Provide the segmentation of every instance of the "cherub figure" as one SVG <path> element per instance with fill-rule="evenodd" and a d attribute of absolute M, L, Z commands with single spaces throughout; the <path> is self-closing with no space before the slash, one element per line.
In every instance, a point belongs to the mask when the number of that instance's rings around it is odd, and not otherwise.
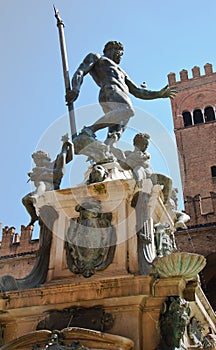
<path fill-rule="evenodd" d="M 32 154 L 32 157 L 35 163 L 36 167 L 33 168 L 31 172 L 28 173 L 29 181 L 33 181 L 36 188 L 36 190 L 27 194 L 27 195 L 22 198 L 22 202 L 31 217 L 29 225 L 33 225 L 38 219 L 38 216 L 34 205 L 36 201 L 36 199 L 40 196 L 46 191 L 56 190 L 60 188 L 60 184 L 66 169 L 66 164 L 72 160 L 73 156 L 73 148 L 72 144 L 69 140 L 67 134 L 62 137 L 63 144 L 61 151 L 57 156 L 55 160 L 51 161 L 48 153 L 43 151 L 38 151 Z"/>
<path fill-rule="evenodd" d="M 124 169 L 132 169 L 136 181 L 139 188 L 143 188 L 143 181 L 149 177 L 154 185 L 158 184 L 162 186 L 162 190 L 164 198 L 164 203 L 166 204 L 171 196 L 172 188 L 172 179 L 166 175 L 159 173 L 153 172 L 150 166 L 150 154 L 146 151 L 149 145 L 150 137 L 147 133 L 140 133 L 135 136 L 133 140 L 134 150 L 125 152 L 125 158 L 120 163 Z"/>

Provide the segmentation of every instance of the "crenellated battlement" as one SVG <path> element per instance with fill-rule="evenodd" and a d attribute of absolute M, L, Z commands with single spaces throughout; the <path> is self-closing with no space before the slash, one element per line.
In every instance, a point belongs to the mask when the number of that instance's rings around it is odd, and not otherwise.
<path fill-rule="evenodd" d="M 189 226 L 210 224 L 216 222 L 216 204 L 215 200 L 216 186 L 215 138 L 216 116 L 216 74 L 213 70 L 212 64 L 206 63 L 204 67 L 194 66 L 191 71 L 190 76 L 188 71 L 184 69 L 179 72 L 180 78 L 178 82 L 174 73 L 168 75 L 169 84 L 176 87 L 177 93 L 175 97 L 171 102 L 173 119 L 177 145 L 179 154 L 180 168 L 185 204 L 185 209 L 191 218 Z"/>
<path fill-rule="evenodd" d="M 189 77 L 188 71 L 184 69 L 179 72 L 180 80 L 177 81 L 175 73 L 168 74 L 168 80 L 169 86 L 175 86 L 178 93 L 171 102 L 175 130 L 186 128 L 196 125 L 203 124 L 216 121 L 216 93 L 215 95 L 216 88 L 216 72 L 213 72 L 212 64 L 208 63 L 204 65 L 204 73 L 203 75 L 199 66 L 194 66 L 191 71 L 192 77 Z"/>
<path fill-rule="evenodd" d="M 18 254 L 17 255 L 25 253 L 29 253 L 37 250 L 39 246 L 39 240 L 37 239 L 32 239 L 33 230 L 33 226 L 26 226 L 22 225 L 20 234 L 16 232 L 16 231 L 15 227 L 11 227 L 5 226 L 2 230 L 2 239 L 0 247 L 0 257 L 9 256 L 14 256 L 14 254 Z"/>
<path fill-rule="evenodd" d="M 204 73 L 202 76 L 199 66 L 194 66 L 191 71 L 192 73 L 192 77 L 190 78 L 186 69 L 183 69 L 179 72 L 180 80 L 177 80 L 176 78 L 176 74 L 172 72 L 168 74 L 168 78 L 169 86 L 171 86 L 182 83 L 194 81 L 194 79 L 200 78 L 209 77 L 213 74 L 216 74 L 214 71 L 213 73 L 213 68 L 212 64 L 208 63 L 207 62 L 204 66 Z"/>

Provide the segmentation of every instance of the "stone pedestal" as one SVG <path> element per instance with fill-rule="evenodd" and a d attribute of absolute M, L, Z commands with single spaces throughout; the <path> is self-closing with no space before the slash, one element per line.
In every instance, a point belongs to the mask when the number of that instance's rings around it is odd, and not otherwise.
<path fill-rule="evenodd" d="M 203 294 L 196 279 L 193 283 L 182 276 L 160 278 L 156 273 L 141 275 L 138 257 L 137 220 L 135 208 L 130 204 L 138 190 L 134 180 L 115 180 L 101 183 L 55 191 L 46 192 L 36 203 L 39 210 L 45 206 L 54 208 L 57 218 L 54 223 L 50 257 L 46 282 L 37 288 L 12 291 L 1 294 L 0 303 L 0 320 L 4 333 L 3 339 L 5 346 L 16 340 L 21 342 L 24 335 L 28 336 L 32 332 L 37 335 L 39 325 L 44 324 L 48 315 L 51 320 L 53 309 L 61 313 L 55 318 L 55 322 L 64 324 L 65 318 L 69 319 L 66 328 L 77 325 L 73 323 L 80 308 L 85 311 L 85 317 L 77 323 L 86 329 L 86 320 L 91 321 L 93 326 L 97 325 L 98 329 L 111 335 L 125 338 L 119 339 L 119 349 L 129 349 L 134 345 L 134 350 L 155 350 L 159 342 L 159 318 L 162 306 L 168 296 L 185 298 L 190 302 L 193 316 L 201 320 L 207 334 L 208 328 L 215 329 L 215 316 Z M 115 228 L 117 237 L 115 253 L 108 267 L 102 271 L 96 271 L 90 278 L 86 278 L 81 274 L 76 274 L 70 271 L 66 261 L 65 238 L 71 218 L 76 219 L 79 215 L 75 208 L 88 200 L 93 199 L 101 202 L 101 213 L 112 213 L 111 225 Z M 174 224 L 172 213 L 167 211 L 163 203 L 160 186 L 152 186 L 151 180 L 146 180 L 142 191 L 148 197 L 147 220 L 149 227 L 149 235 L 153 236 L 151 254 L 154 259 L 154 225 L 158 223 L 168 223 L 172 228 Z M 83 343 L 91 348 L 108 349 L 115 349 L 114 340 L 104 335 L 103 339 L 107 339 L 107 347 L 90 343 Z M 94 341 L 99 344 L 101 340 L 101 335 L 95 333 Z M 82 342 L 82 334 L 77 329 L 77 339 Z M 186 333 L 185 342 L 190 345 L 190 341 Z M 102 313 L 99 320 L 97 315 L 100 308 Z M 53 330 L 49 322 L 46 329 Z"/>
<path fill-rule="evenodd" d="M 135 194 L 138 190 L 135 182 L 132 178 L 131 180 L 116 180 L 67 189 L 47 192 L 39 198 L 37 205 L 39 209 L 45 205 L 54 207 L 59 217 L 55 222 L 53 230 L 53 237 L 47 282 L 58 279 L 67 278 L 77 278 L 77 276 L 71 273 L 68 268 L 66 263 L 65 244 L 65 235 L 68 229 L 70 219 L 75 218 L 79 216 L 75 209 L 77 204 L 81 204 L 87 200 L 95 199 L 101 202 L 102 206 L 102 212 L 112 214 L 112 224 L 115 228 L 117 238 L 115 255 L 113 261 L 106 270 L 103 271 L 103 276 L 115 276 L 128 274 L 128 272 L 139 274 L 137 247 L 136 224 L 136 218 L 135 209 L 131 206 L 131 202 Z M 173 219 L 170 214 L 166 211 L 162 201 L 162 195 L 160 185 L 152 186 L 151 180 L 146 180 L 142 191 L 150 196 L 148 208 L 148 217 L 152 224 L 160 222 L 165 222 L 173 226 Z"/>
<path fill-rule="evenodd" d="M 158 323 L 160 312 L 162 305 L 168 295 L 184 297 L 187 293 L 188 287 L 185 280 L 180 278 L 158 279 L 154 279 L 153 277 L 128 275 L 123 277 L 107 277 L 105 278 L 93 276 L 91 279 L 78 281 L 66 280 L 43 286 L 39 288 L 22 291 L 7 292 L 2 298 L 0 308 L 1 312 L 0 319 L 2 324 L 5 325 L 4 332 L 4 339 L 6 343 L 18 338 L 35 330 L 39 322 L 44 319 L 50 310 L 62 310 L 68 308 L 81 306 L 87 308 L 103 305 L 105 312 L 112 315 L 113 323 L 112 327 L 107 331 L 111 334 L 125 337 L 131 339 L 134 343 L 134 349 L 139 350 L 154 350 L 159 342 Z M 208 327 L 215 328 L 215 317 L 200 287 L 196 285 L 193 290 L 194 300 L 190 304 L 192 311 L 191 317 L 195 316 L 200 320 L 208 333 Z"/>

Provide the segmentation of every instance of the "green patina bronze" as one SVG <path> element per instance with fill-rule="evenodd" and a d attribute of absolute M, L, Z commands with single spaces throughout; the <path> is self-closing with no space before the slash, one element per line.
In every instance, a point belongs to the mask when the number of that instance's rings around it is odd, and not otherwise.
<path fill-rule="evenodd" d="M 166 301 L 163 304 L 159 320 L 160 338 L 160 342 L 156 350 L 185 350 L 183 343 L 183 337 L 186 327 L 186 326 L 190 313 L 189 303 L 185 300 L 177 296 L 175 297 L 168 297 Z"/>

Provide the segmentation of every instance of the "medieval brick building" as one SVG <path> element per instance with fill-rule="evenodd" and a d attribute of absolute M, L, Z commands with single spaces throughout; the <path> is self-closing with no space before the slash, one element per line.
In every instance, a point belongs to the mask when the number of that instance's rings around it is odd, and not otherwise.
<path fill-rule="evenodd" d="M 37 253 L 39 246 L 39 239 L 32 239 L 33 227 L 29 226 L 26 227 L 22 225 L 21 228 L 21 234 L 17 233 L 14 227 L 5 227 L 2 232 L 2 240 L 0 250 L 0 274 L 1 276 L 9 274 L 17 278 L 22 278 L 29 274 L 32 269 L 34 265 Z"/>
<path fill-rule="evenodd" d="M 216 280 L 216 272 L 215 268 L 216 264 L 216 156 L 215 156 L 216 144 L 216 73 L 213 72 L 212 65 L 207 63 L 204 67 L 204 74 L 201 74 L 199 67 L 195 66 L 192 70 L 192 78 L 188 78 L 188 71 L 183 69 L 180 73 L 180 81 L 176 81 L 176 77 L 174 73 L 168 74 L 169 86 L 176 86 L 178 93 L 172 102 L 172 110 L 174 125 L 174 129 L 178 151 L 183 193 L 185 205 L 185 211 L 189 214 L 191 218 L 188 224 L 188 230 L 179 231 L 177 235 L 178 247 L 181 251 L 195 252 L 204 255 L 207 260 L 207 265 L 201 275 L 203 287 L 214 309 L 216 309 L 216 300 L 215 296 Z"/>

